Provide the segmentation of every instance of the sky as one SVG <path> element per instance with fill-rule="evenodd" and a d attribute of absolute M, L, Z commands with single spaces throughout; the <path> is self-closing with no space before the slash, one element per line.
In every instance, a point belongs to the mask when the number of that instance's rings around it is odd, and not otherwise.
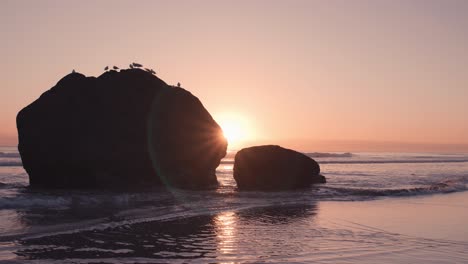
<path fill-rule="evenodd" d="M 73 69 L 88 76 L 99 76 L 107 64 L 125 67 L 131 62 L 138 62 L 156 70 L 157 76 L 171 84 L 180 83 L 200 99 L 215 119 L 230 126 L 240 126 L 243 135 L 234 147 L 263 144 L 277 144 L 306 151 L 433 151 L 468 152 L 468 23 L 468 1 L 395 0 L 343 1 L 326 0 L 320 1 L 44 1 L 0 0 L 0 56 L 3 60 L 0 64 L 0 145 L 17 145 L 15 117 L 18 111 L 33 101 Z"/>

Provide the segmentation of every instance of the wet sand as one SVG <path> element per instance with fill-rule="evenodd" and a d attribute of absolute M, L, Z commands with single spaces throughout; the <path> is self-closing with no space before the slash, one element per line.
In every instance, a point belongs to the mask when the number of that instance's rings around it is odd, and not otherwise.
<path fill-rule="evenodd" d="M 347 235 L 343 235 L 343 241 L 336 243 L 341 245 L 347 244 L 346 248 L 335 248 L 334 253 L 319 255 L 314 260 L 320 263 L 468 263 L 468 192 L 464 192 L 426 196 L 397 198 L 358 202 L 321 202 L 318 209 L 320 212 L 317 216 L 316 222 L 321 226 L 331 229 L 350 231 L 354 234 L 367 233 L 375 238 L 389 236 L 383 244 L 379 238 L 374 243 L 370 240 L 350 240 L 352 243 L 346 243 Z"/>
<path fill-rule="evenodd" d="M 252 208 L 246 210 L 226 211 L 187 217 L 182 216 L 175 219 L 128 224 L 103 229 L 26 239 L 9 244 L 0 255 L 4 261 L 50 263 L 87 263 L 91 262 L 108 263 L 149 263 L 153 262 L 190 263 L 248 263 L 257 262 L 282 263 L 468 263 L 468 192 L 396 198 L 387 198 L 370 201 L 324 201 L 318 202 L 306 201 L 302 204 L 279 204 L 275 206 Z"/>

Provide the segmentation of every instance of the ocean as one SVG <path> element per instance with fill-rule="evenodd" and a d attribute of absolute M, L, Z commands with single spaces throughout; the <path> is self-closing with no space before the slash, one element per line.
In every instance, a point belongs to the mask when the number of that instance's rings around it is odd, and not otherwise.
<path fill-rule="evenodd" d="M 305 153 L 320 163 L 322 173 L 327 179 L 327 183 L 296 191 L 278 192 L 238 192 L 232 175 L 234 151 L 230 151 L 217 170 L 219 189 L 209 191 L 189 191 L 157 188 L 143 192 L 122 192 L 70 190 L 28 190 L 28 177 L 21 165 L 21 160 L 15 147 L 0 147 L 0 262 L 15 263 L 31 262 L 38 263 L 300 263 L 468 263 L 468 191 L 468 154 L 404 153 Z"/>

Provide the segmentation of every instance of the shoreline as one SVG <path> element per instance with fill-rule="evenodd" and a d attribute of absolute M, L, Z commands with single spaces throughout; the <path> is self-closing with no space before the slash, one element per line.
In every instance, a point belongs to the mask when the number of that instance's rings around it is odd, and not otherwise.
<path fill-rule="evenodd" d="M 116 262 L 148 263 L 152 261 L 182 263 L 204 263 L 209 261 L 249 263 L 259 261 L 259 256 L 269 256 L 265 261 L 276 263 L 465 263 L 468 259 L 468 231 L 466 227 L 468 214 L 468 191 L 451 193 L 406 197 L 395 197 L 364 201 L 307 201 L 294 205 L 282 204 L 238 210 L 226 210 L 211 214 L 184 216 L 169 220 L 142 222 L 100 230 L 84 230 L 76 233 L 45 236 L 0 245 L 0 261 L 22 262 L 32 258 L 40 263 L 53 262 L 57 263 Z M 44 251 L 39 247 L 51 244 L 58 245 Z M 199 255 L 198 250 L 203 250 L 203 254 Z M 19 251 L 21 257 L 16 256 Z"/>

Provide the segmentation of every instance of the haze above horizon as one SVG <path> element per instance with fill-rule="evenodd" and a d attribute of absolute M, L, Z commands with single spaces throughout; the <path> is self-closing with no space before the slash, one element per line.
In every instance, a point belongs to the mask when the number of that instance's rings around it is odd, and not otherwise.
<path fill-rule="evenodd" d="M 4 61 L 0 64 L 1 78 L 0 146 L 17 144 L 15 121 L 16 114 L 73 69 L 86 75 L 100 76 L 105 66 L 127 67 L 128 63 L 136 61 L 156 70 L 157 76 L 171 84 L 180 83 L 200 99 L 211 114 L 226 129 L 225 134 L 235 140 L 233 148 L 256 144 L 278 144 L 304 151 L 439 151 L 468 152 L 468 42 L 468 1 L 445 1 L 244 1 L 102 1 L 95 2 L 61 1 L 7 1 L 0 2 L 0 26 L 3 40 L 0 44 L 0 54 Z"/>

